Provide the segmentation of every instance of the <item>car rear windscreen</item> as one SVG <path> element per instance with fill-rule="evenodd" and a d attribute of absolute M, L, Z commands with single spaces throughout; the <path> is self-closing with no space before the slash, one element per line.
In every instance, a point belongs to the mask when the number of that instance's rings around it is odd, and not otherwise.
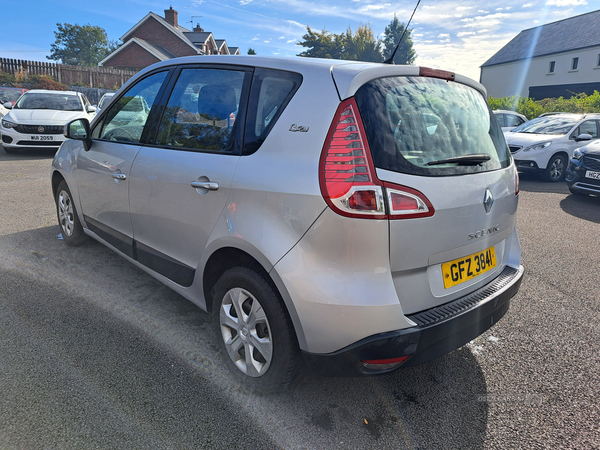
<path fill-rule="evenodd" d="M 431 176 L 440 176 L 496 170 L 510 165 L 511 157 L 500 127 L 481 93 L 471 87 L 455 82 L 423 77 L 387 77 L 371 81 L 362 86 L 355 95 L 375 166 L 384 169 L 402 173 Z M 466 157 L 462 161 L 442 163 L 445 159 Z"/>

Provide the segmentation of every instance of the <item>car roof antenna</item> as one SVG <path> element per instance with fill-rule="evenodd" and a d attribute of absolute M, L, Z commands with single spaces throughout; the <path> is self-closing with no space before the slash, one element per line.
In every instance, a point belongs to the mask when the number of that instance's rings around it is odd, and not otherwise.
<path fill-rule="evenodd" d="M 382 63 L 386 64 L 390 64 L 394 65 L 394 58 L 397 51 L 408 29 L 408 27 L 419 5 L 421 0 L 418 0 L 418 1 L 409 20 L 399 41 L 395 49 L 390 58 L 389 58 Z"/>

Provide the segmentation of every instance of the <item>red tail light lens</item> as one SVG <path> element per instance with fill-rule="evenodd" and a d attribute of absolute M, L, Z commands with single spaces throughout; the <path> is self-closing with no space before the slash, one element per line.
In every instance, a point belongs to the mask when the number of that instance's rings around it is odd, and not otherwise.
<path fill-rule="evenodd" d="M 339 106 L 325 143 L 320 162 L 320 184 L 323 197 L 332 209 L 342 215 L 350 217 L 360 217 L 385 218 L 385 211 L 383 191 L 381 184 L 374 175 L 374 170 L 364 131 L 354 99 L 350 99 L 345 101 Z"/>
<path fill-rule="evenodd" d="M 320 186 L 323 197 L 332 210 L 343 216 L 349 217 L 379 219 L 403 219 L 432 216 L 435 210 L 427 198 L 420 192 L 410 188 L 382 182 L 377 178 L 360 116 L 355 102 L 352 98 L 342 102 L 339 106 L 325 142 L 320 161 Z"/>

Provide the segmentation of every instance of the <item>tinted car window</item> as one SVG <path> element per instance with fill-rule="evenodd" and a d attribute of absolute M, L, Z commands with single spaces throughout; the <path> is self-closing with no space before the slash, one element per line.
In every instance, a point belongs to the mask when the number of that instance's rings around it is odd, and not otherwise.
<path fill-rule="evenodd" d="M 149 117 L 150 107 L 154 102 L 167 73 L 168 72 L 160 72 L 143 79 L 132 87 L 109 109 L 100 125 L 95 128 L 93 132 L 93 137 L 105 140 L 124 142 L 132 142 L 136 143 L 140 142 L 143 130 Z"/>
<path fill-rule="evenodd" d="M 43 109 L 67 111 L 80 111 L 83 109 L 82 104 L 78 96 L 74 94 L 58 94 L 36 93 L 25 93 L 15 106 L 15 109 Z"/>
<path fill-rule="evenodd" d="M 10 102 L 14 102 L 17 101 L 22 94 L 23 93 L 19 90 L 0 89 L 0 103 Z"/>
<path fill-rule="evenodd" d="M 245 136 L 245 146 L 244 153 L 249 154 L 257 150 L 265 139 L 281 114 L 302 82 L 302 76 L 296 73 L 274 70 L 256 69 L 253 78 Z"/>
<path fill-rule="evenodd" d="M 482 95 L 474 89 L 465 85 L 432 78 L 418 77 L 388 77 L 369 82 L 360 88 L 355 96 L 361 115 L 374 161 L 376 167 L 403 173 L 438 176 L 485 171 L 506 167 L 510 164 L 510 156 L 500 127 Z M 450 163 L 431 165 L 448 158 L 480 154 L 489 155 L 489 160 L 476 164 Z"/>
<path fill-rule="evenodd" d="M 245 74 L 243 71 L 196 68 L 183 69 L 174 87 L 160 122 L 156 143 L 162 146 L 189 149 L 212 151 L 229 151 L 238 113 Z"/>

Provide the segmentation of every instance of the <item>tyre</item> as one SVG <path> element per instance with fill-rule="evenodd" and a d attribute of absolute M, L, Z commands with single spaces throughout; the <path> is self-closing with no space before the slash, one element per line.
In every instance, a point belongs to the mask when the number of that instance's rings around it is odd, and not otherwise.
<path fill-rule="evenodd" d="M 570 187 L 569 188 L 569 192 L 570 190 L 571 194 L 578 196 L 588 196 L 588 194 L 574 190 Z"/>
<path fill-rule="evenodd" d="M 217 282 L 213 289 L 214 306 L 213 311 L 213 324 L 222 358 L 241 385 L 256 393 L 276 392 L 288 386 L 293 380 L 299 365 L 299 348 L 291 320 L 279 295 L 263 276 L 253 270 L 243 267 L 236 267 L 226 271 Z"/>
<path fill-rule="evenodd" d="M 545 172 L 545 176 L 546 180 L 552 182 L 556 182 L 561 180 L 565 177 L 566 171 L 566 158 L 562 155 L 554 155 L 549 161 Z"/>
<path fill-rule="evenodd" d="M 66 244 L 73 246 L 78 245 L 85 241 L 87 237 L 84 232 L 76 211 L 72 196 L 66 182 L 62 180 L 58 187 L 55 195 L 55 199 L 57 210 L 57 216 L 61 233 Z"/>

